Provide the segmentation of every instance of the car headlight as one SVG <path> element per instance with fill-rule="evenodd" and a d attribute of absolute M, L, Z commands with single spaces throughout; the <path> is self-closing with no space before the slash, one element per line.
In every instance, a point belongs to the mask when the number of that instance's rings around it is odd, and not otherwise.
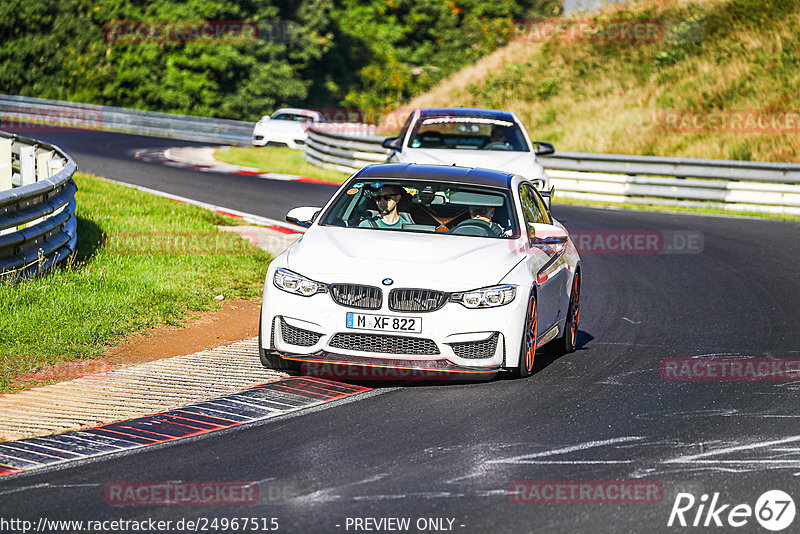
<path fill-rule="evenodd" d="M 513 301 L 516 294 L 516 287 L 512 285 L 501 285 L 478 289 L 466 292 L 454 293 L 450 296 L 450 301 L 459 303 L 468 308 L 485 308 L 502 306 Z"/>
<path fill-rule="evenodd" d="M 274 272 L 273 282 L 276 287 L 287 292 L 307 297 L 319 293 L 323 293 L 327 292 L 327 285 L 309 279 L 303 276 L 283 268 L 279 268 Z"/>

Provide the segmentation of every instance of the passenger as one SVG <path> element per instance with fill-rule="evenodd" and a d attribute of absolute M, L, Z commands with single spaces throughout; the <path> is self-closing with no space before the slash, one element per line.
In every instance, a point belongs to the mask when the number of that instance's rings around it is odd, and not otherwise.
<path fill-rule="evenodd" d="M 386 229 L 402 229 L 405 222 L 399 215 L 397 211 L 398 204 L 402 199 L 404 192 L 403 187 L 392 185 L 388 185 L 381 188 L 380 193 L 374 197 L 379 212 L 378 216 L 362 221 L 358 227 L 368 227 Z"/>

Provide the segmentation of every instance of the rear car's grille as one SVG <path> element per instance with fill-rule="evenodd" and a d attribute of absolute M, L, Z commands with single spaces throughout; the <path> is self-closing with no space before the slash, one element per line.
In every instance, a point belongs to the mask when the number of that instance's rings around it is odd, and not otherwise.
<path fill-rule="evenodd" d="M 284 342 L 293 345 L 305 347 L 315 345 L 319 340 L 322 334 L 291 326 L 281 317 L 281 333 Z"/>
<path fill-rule="evenodd" d="M 428 312 L 437 310 L 443 306 L 447 299 L 447 295 L 440 291 L 421 289 L 392 289 L 389 294 L 389 308 L 394 311 Z"/>
<path fill-rule="evenodd" d="M 394 354 L 425 355 L 435 355 L 440 353 L 435 343 L 431 339 L 375 334 L 336 333 L 330 341 L 330 347 L 358 351 Z"/>
<path fill-rule="evenodd" d="M 473 342 L 451 343 L 450 344 L 456 356 L 463 358 L 472 359 L 488 358 L 494 356 L 496 349 L 499 335 L 496 331 L 492 336 L 484 340 Z"/>
<path fill-rule="evenodd" d="M 330 287 L 330 293 L 334 301 L 342 306 L 366 309 L 380 309 L 382 302 L 382 294 L 381 289 L 377 287 L 352 284 L 332 284 Z"/>

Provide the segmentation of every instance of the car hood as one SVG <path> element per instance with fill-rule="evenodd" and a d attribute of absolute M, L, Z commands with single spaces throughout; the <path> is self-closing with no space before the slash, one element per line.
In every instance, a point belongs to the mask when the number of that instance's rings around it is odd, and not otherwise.
<path fill-rule="evenodd" d="M 446 291 L 459 291 L 496 284 L 524 258 L 513 252 L 513 240 L 447 235 L 431 235 L 356 228 L 320 227 L 315 225 L 286 251 L 286 261 L 288 269 L 324 283 L 345 282 L 379 285 L 385 278 L 391 278 L 397 287 L 435 288 Z"/>
<path fill-rule="evenodd" d="M 400 161 L 424 164 L 455 165 L 465 167 L 476 167 L 494 169 L 522 175 L 529 179 L 535 179 L 541 177 L 544 169 L 531 152 L 505 151 L 494 151 L 431 149 L 406 149 L 397 155 Z"/>

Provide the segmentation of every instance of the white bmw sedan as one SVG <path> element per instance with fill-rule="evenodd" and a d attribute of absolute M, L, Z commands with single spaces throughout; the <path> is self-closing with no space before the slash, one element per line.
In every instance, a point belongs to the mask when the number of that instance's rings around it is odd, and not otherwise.
<path fill-rule="evenodd" d="M 532 141 L 518 117 L 512 112 L 502 110 L 458 107 L 442 107 L 438 108 L 420 108 L 413 111 L 406 120 L 398 136 L 384 139 L 383 147 L 392 150 L 386 162 L 433 164 L 488 168 L 521 175 L 530 181 L 546 195 L 549 188 L 549 179 L 537 156 L 555 153 L 553 146 L 548 143 Z"/>
<path fill-rule="evenodd" d="M 532 373 L 536 348 L 552 340 L 566 353 L 575 349 L 580 313 L 581 262 L 564 227 L 553 218 L 534 184 L 519 175 L 478 168 L 407 164 L 381 164 L 365 167 L 345 182 L 325 207 L 298 207 L 287 213 L 287 221 L 307 227 L 305 234 L 270 264 L 264 287 L 259 338 L 260 357 L 265 366 L 298 371 L 303 363 L 392 368 L 476 378 L 489 377 L 504 369 L 524 378 Z"/>

